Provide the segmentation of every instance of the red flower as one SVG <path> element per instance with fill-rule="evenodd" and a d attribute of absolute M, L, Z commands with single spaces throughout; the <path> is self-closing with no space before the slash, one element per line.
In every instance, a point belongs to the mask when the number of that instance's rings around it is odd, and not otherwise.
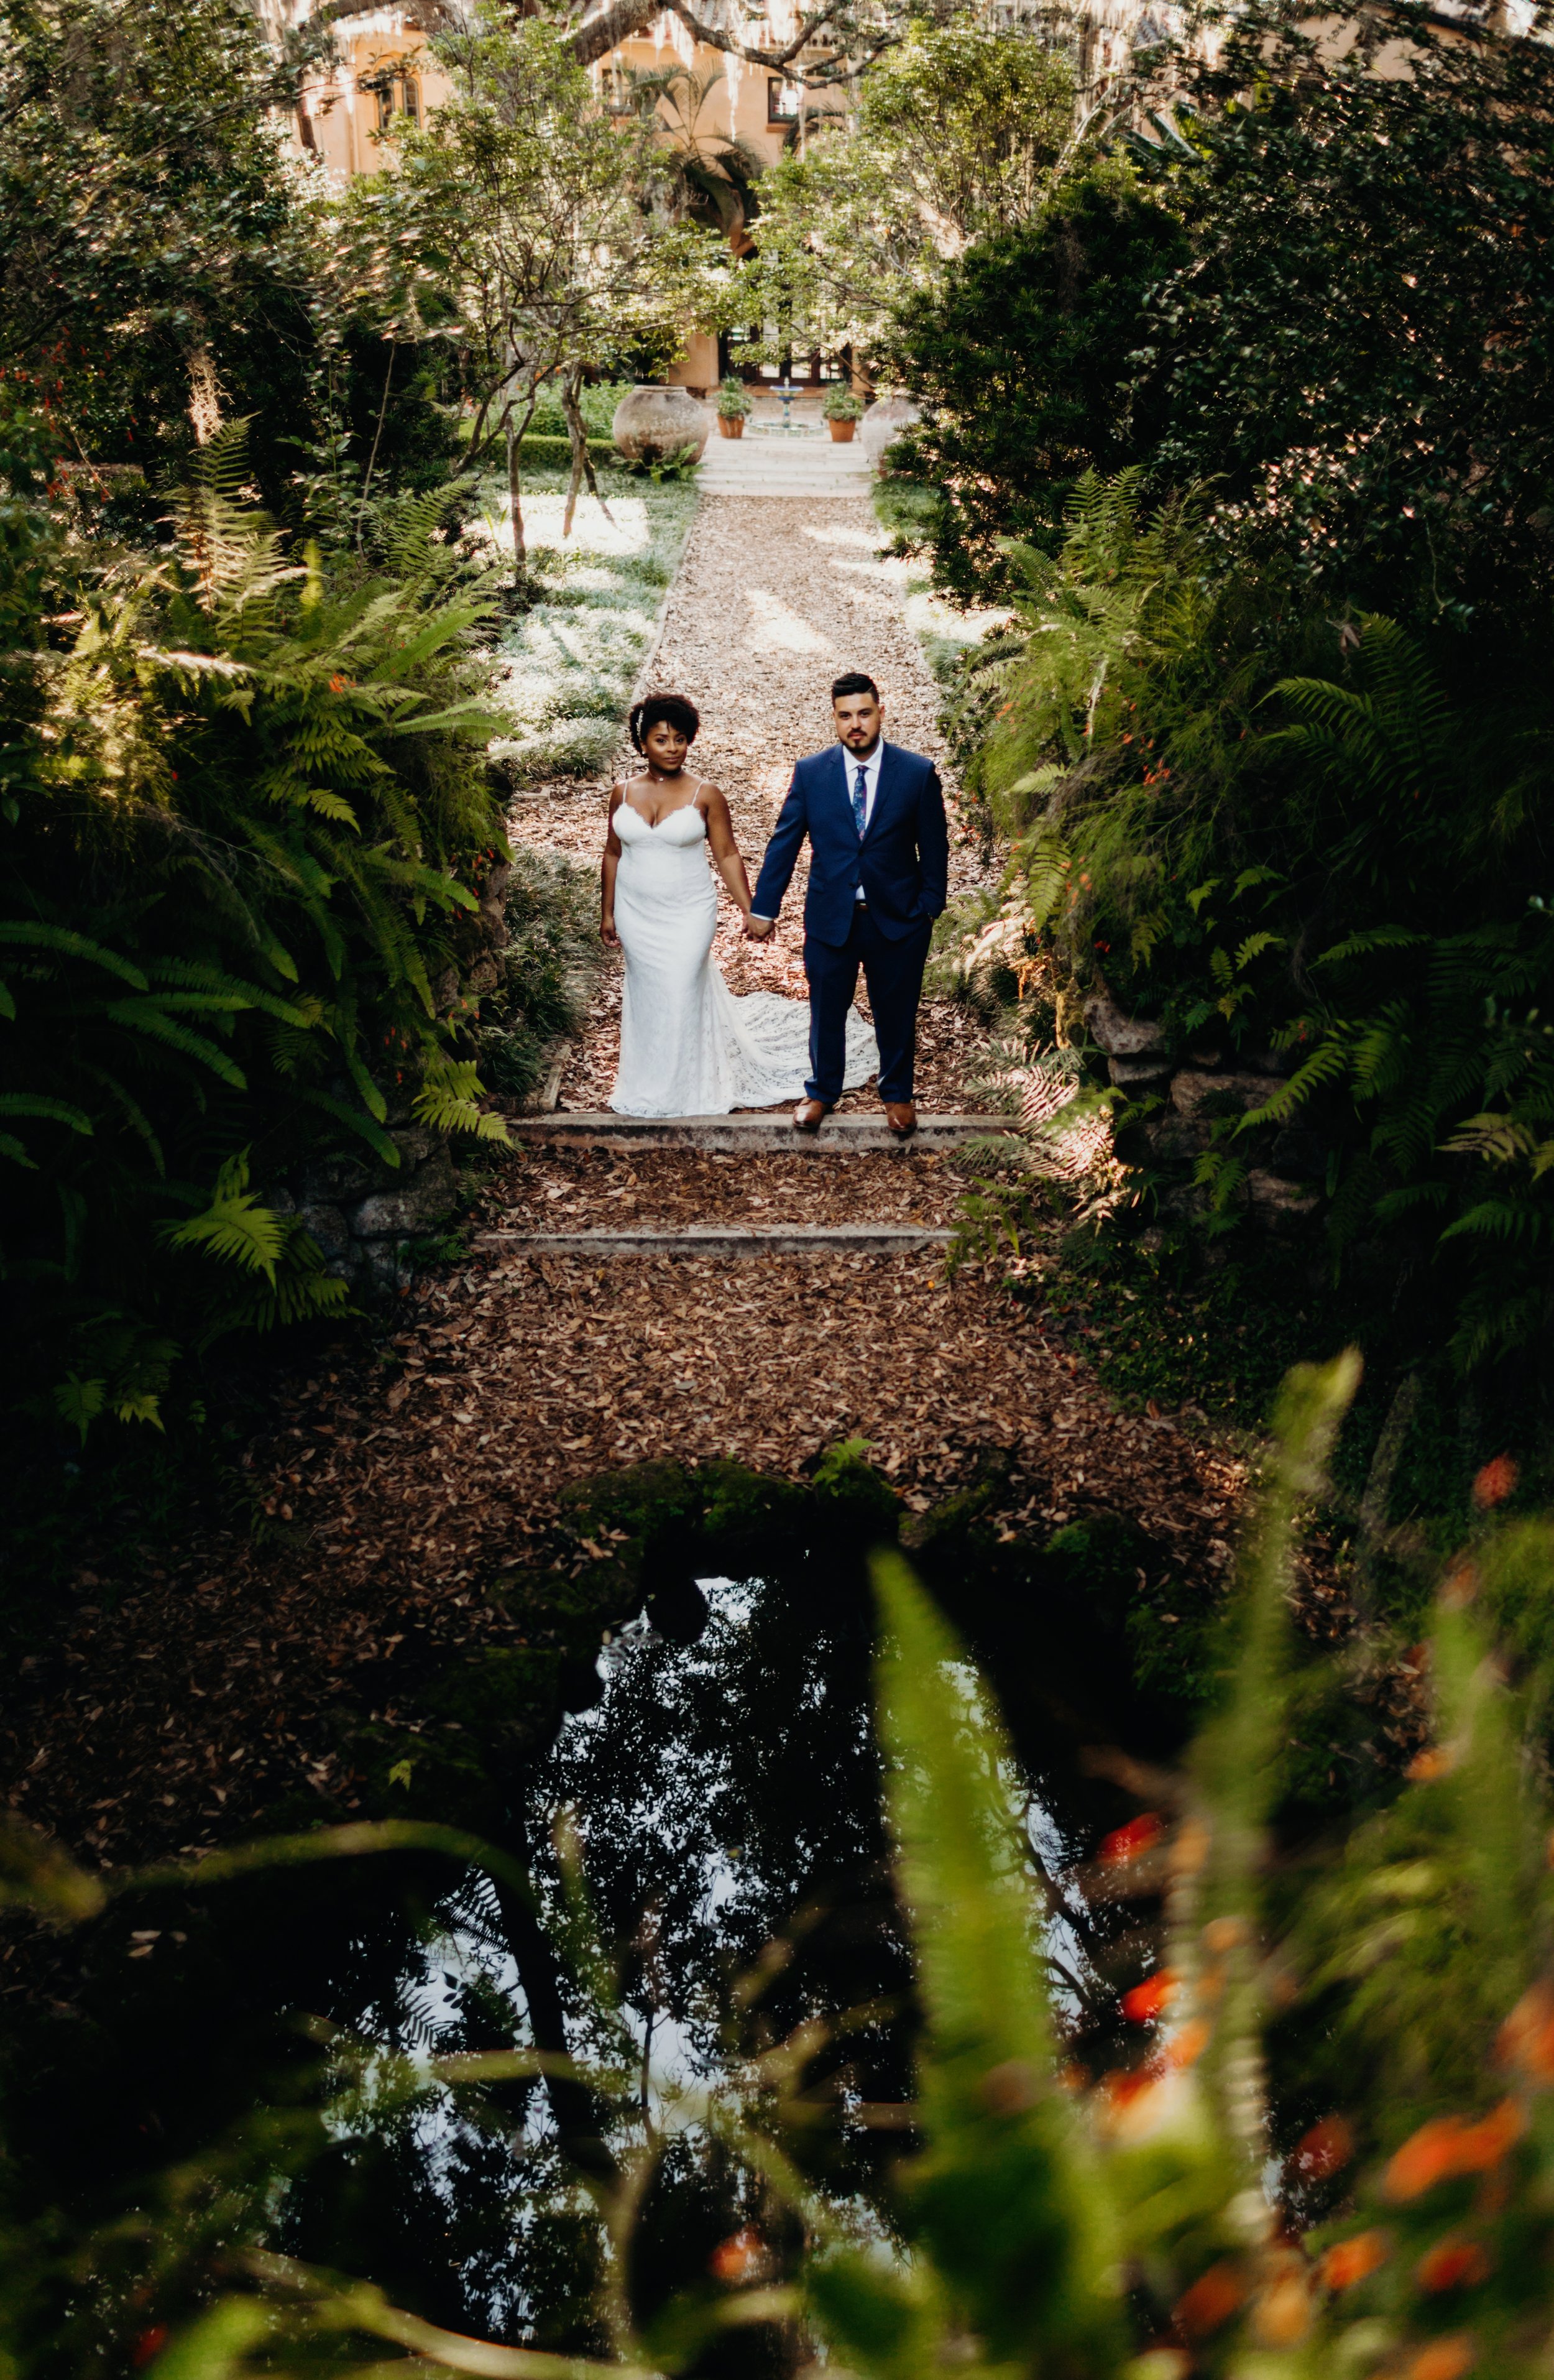
<path fill-rule="evenodd" d="M 1474 2286 L 1487 2277 L 1490 2263 L 1483 2247 L 1475 2241 L 1460 2237 L 1442 2240 L 1425 2253 L 1415 2267 L 1416 2278 L 1423 2289 L 1433 2293 L 1463 2286 Z"/>
<path fill-rule="evenodd" d="M 1114 1865 L 1125 1864 L 1150 1849 L 1164 1837 L 1164 1822 L 1158 1814 L 1149 1811 L 1106 1835 L 1100 1845 L 1097 1855 L 1100 1864 Z"/>
<path fill-rule="evenodd" d="M 1349 2122 L 1340 2114 L 1322 2119 L 1303 2136 L 1293 2153 L 1292 2163 L 1302 2180 L 1325 2180 L 1342 2168 L 1354 2156 L 1354 2135 Z"/>
<path fill-rule="evenodd" d="M 765 2267 L 767 2260 L 765 2242 L 758 2230 L 748 2226 L 740 2228 L 715 2248 L 709 2258 L 709 2269 L 716 2279 L 729 2286 L 737 2286 L 758 2277 Z"/>
<path fill-rule="evenodd" d="M 1518 1468 L 1512 1457 L 1502 1454 L 1492 1459 L 1482 1467 L 1475 1477 L 1472 1490 L 1474 1501 L 1481 1509 L 1489 1509 L 1504 1501 L 1513 1492 L 1518 1481 Z"/>
<path fill-rule="evenodd" d="M 1172 2311 L 1175 2327 L 1188 2339 L 1202 2337 L 1220 2326 L 1237 2309 L 1247 2295 L 1247 2283 L 1239 2267 L 1226 2261 L 1210 2267 L 1184 2294 Z"/>
<path fill-rule="evenodd" d="M 1123 1995 L 1121 2005 L 1122 2012 L 1128 2022 L 1142 2024 L 1151 2022 L 1162 2013 L 1177 1991 L 1177 1978 L 1170 1969 L 1162 1969 Z"/>

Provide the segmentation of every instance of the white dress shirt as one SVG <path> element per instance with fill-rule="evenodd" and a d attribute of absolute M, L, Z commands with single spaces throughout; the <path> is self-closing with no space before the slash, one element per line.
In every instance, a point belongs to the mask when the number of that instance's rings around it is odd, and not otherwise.
<path fill-rule="evenodd" d="M 869 754 L 859 759 L 845 746 L 838 745 L 845 769 L 844 784 L 847 800 L 851 808 L 856 771 L 861 765 L 865 777 L 865 806 L 864 832 L 868 829 L 876 801 L 885 739 L 881 735 Z M 758 923 L 773 923 L 752 910 L 751 915 Z M 866 897 L 860 883 L 856 895 L 856 902 L 863 902 Z"/>

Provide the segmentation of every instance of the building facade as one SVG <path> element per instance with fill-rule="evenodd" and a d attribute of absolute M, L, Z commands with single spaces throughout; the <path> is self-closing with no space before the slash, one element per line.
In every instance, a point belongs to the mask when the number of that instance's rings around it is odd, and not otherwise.
<path fill-rule="evenodd" d="M 698 42 L 676 16 L 665 10 L 596 60 L 590 68 L 602 107 L 614 111 L 633 104 L 634 83 L 644 75 L 665 78 L 669 86 L 658 107 L 667 139 L 734 168 L 729 190 L 736 197 L 722 227 L 736 255 L 750 245 L 736 195 L 741 176 L 774 164 L 786 144 L 805 139 L 815 118 L 845 109 L 840 91 L 806 91 L 781 69 Z M 397 119 L 422 120 L 448 93 L 428 38 L 447 14 L 442 0 L 259 0 L 262 15 L 276 38 L 325 13 L 334 36 L 335 65 L 311 79 L 301 94 L 292 135 L 299 149 L 342 180 L 380 170 L 385 162 L 383 139 Z M 738 334 L 721 338 L 698 330 L 688 333 L 685 351 L 667 377 L 702 395 L 729 370 L 770 382 L 783 375 L 811 386 L 845 376 L 845 366 L 825 355 L 795 356 L 784 366 L 743 360 Z M 1081 25 L 1081 70 L 1087 83 L 1119 71 L 1148 19 L 1146 0 L 1086 0 Z M 738 29 L 747 47 L 781 55 L 798 29 L 795 0 L 766 0 L 764 23 Z M 1012 21 L 1023 13 L 1023 0 L 1005 0 L 1000 14 Z M 1172 14 L 1169 0 L 1155 0 L 1157 15 Z"/>

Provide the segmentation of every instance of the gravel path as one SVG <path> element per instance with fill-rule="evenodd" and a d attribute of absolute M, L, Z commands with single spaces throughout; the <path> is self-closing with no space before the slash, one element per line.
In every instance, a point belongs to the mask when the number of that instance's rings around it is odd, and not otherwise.
<path fill-rule="evenodd" d="M 828 686 L 846 668 L 861 668 L 875 677 L 884 694 L 889 738 L 932 756 L 940 764 L 952 813 L 952 891 L 966 891 L 983 880 L 974 844 L 958 821 L 955 784 L 936 724 L 940 694 L 904 613 L 906 565 L 880 552 L 881 533 L 867 501 L 756 499 L 724 496 L 703 499 L 669 602 L 650 688 L 686 694 L 703 715 L 696 761 L 724 790 L 753 880 L 797 759 L 833 741 Z M 772 942 L 760 947 L 743 940 L 737 915 L 722 892 L 715 956 L 735 993 L 764 988 L 800 1001 L 807 997 L 801 958 L 802 863 Z M 557 845 L 593 861 L 602 844 L 607 786 L 603 780 L 551 788 L 520 805 L 514 830 L 523 842 Z M 919 1031 L 918 1104 L 942 1111 L 962 1105 L 964 1073 L 979 1039 L 971 1019 L 949 1002 L 926 1002 Z M 576 1109 L 604 1107 L 615 1068 L 619 1025 L 620 960 L 603 973 L 586 1029 L 562 1082 L 562 1104 Z M 844 1098 L 844 1108 L 871 1108 L 879 1104 L 872 1086 Z"/>

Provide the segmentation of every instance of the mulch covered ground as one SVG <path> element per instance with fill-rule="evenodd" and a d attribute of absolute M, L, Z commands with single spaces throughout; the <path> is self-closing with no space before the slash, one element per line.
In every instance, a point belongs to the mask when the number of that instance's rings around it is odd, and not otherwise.
<path fill-rule="evenodd" d="M 942 1154 L 930 1151 L 715 1155 L 691 1150 L 650 1149 L 624 1153 L 544 1149 L 501 1172 L 481 1202 L 480 1223 L 485 1228 L 560 1232 L 697 1223 L 743 1225 L 885 1223 L 950 1226 L 965 1178 Z"/>
<path fill-rule="evenodd" d="M 334 1752 L 333 1717 L 343 1701 L 394 1719 L 401 1679 L 462 1645 L 522 1641 L 483 1586 L 505 1564 L 555 1559 L 560 1491 L 604 1468 L 650 1458 L 729 1459 L 790 1477 L 830 1443 L 857 1434 L 913 1513 L 1007 1463 L 993 1516 L 1006 1528 L 1045 1531 L 1094 1509 L 1132 1514 L 1175 1556 L 1184 1579 L 1211 1582 L 1227 1562 L 1243 1470 L 1171 1422 L 1119 1415 L 1074 1355 L 1046 1342 L 1038 1318 L 982 1279 L 922 1258 L 803 1257 L 723 1264 L 704 1260 L 499 1259 L 414 1293 L 394 1342 L 397 1363 L 308 1380 L 248 1460 L 268 1536 L 197 1537 L 147 1578 L 103 1546 L 56 1643 L 10 1696 L 0 1755 L 11 1805 L 102 1861 L 230 1837 L 282 1796 L 310 1786 L 348 1810 L 354 1796 Z"/>

